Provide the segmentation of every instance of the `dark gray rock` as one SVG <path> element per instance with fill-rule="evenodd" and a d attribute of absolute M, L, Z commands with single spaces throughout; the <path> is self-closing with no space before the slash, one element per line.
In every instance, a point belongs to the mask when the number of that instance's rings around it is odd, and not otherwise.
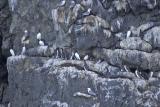
<path fill-rule="evenodd" d="M 151 52 L 152 50 L 152 46 L 150 44 L 143 40 L 140 39 L 142 38 L 136 37 L 130 37 L 120 42 L 120 47 L 123 49 L 137 50 L 147 52 Z"/>
<path fill-rule="evenodd" d="M 112 107 L 116 107 L 123 104 L 123 107 L 135 107 L 141 103 L 139 99 L 143 98 L 142 92 L 138 92 L 139 87 L 145 88 L 145 84 L 143 84 L 144 80 L 142 81 L 143 86 L 139 84 L 141 84 L 140 79 L 138 83 L 134 80 L 120 77 L 114 78 L 113 77 L 105 78 L 101 75 L 95 72 L 91 71 L 80 70 L 78 66 L 81 66 L 82 61 L 68 61 L 53 59 L 35 57 L 29 58 L 31 57 L 25 57 L 18 56 L 14 57 L 10 57 L 7 63 L 9 74 L 9 86 L 8 91 L 9 89 L 10 102 L 13 107 L 23 107 L 21 106 L 28 107 L 26 106 L 33 107 L 40 107 L 38 106 L 49 107 L 53 106 L 62 107 L 75 107 L 75 106 L 79 107 L 83 106 L 86 107 L 90 107 L 94 105 L 100 105 L 97 107 L 105 107 L 107 103 L 107 105 Z M 91 88 L 96 94 L 96 97 L 85 97 L 88 95 L 87 88 Z M 151 100 L 156 103 L 158 100 L 146 96 L 147 100 Z M 111 73 L 115 71 L 113 67 L 108 67 Z M 103 70 L 103 65 L 107 66 L 109 64 L 102 63 L 98 65 L 102 67 Z M 77 94 L 78 96 L 73 95 L 78 92 L 82 94 Z M 145 89 L 146 93 L 149 89 Z M 148 103 L 144 100 L 144 104 Z M 155 95 L 156 93 L 150 91 Z M 96 64 L 95 67 L 99 67 Z M 88 62 L 91 63 L 95 62 Z M 97 71 L 96 69 L 93 70 Z M 79 96 L 84 95 L 85 96 Z M 125 103 L 124 101 L 125 98 Z"/>
<path fill-rule="evenodd" d="M 143 39 L 148 42 L 155 48 L 160 48 L 160 40 L 159 33 L 160 27 L 155 27 L 151 29 L 146 32 Z"/>
<path fill-rule="evenodd" d="M 159 10 L 160 2 L 157 0 L 81 0 L 75 0 L 76 5 L 70 8 L 71 0 L 67 0 L 65 6 L 57 7 L 60 2 L 59 0 L 9 0 L 10 9 L 12 16 L 12 20 L 10 25 L 10 14 L 8 6 L 4 9 L 0 22 L 6 22 L 4 23 L 0 23 L 0 27 L 5 26 L 2 30 L 2 35 L 0 39 L 2 44 L 2 52 L 0 52 L 0 57 L 2 54 L 5 58 L 9 56 L 9 49 L 14 48 L 16 55 L 20 55 L 22 48 L 21 39 L 24 33 L 24 30 L 28 30 L 30 43 L 26 46 L 27 50 L 25 55 L 22 55 L 8 58 L 7 65 L 9 75 L 8 76 L 9 87 L 5 94 L 3 99 L 6 103 L 10 102 L 11 106 L 16 107 L 75 107 L 106 107 L 106 105 L 110 107 L 138 107 L 149 106 L 158 107 L 160 104 L 159 85 L 159 74 L 160 66 L 159 62 L 160 58 L 159 50 L 159 40 L 158 35 L 160 16 Z M 134 73 L 136 68 L 138 68 L 146 74 L 152 70 L 154 73 L 153 77 L 148 80 L 137 78 Z M 85 62 L 81 60 L 69 60 L 71 53 L 77 51 L 82 59 L 86 54 L 89 55 L 89 59 Z M 39 46 L 36 36 L 38 32 L 42 32 L 42 38 L 46 45 L 47 46 Z M 63 52 L 68 58 L 54 59 L 59 49 L 63 49 Z M 93 97 L 87 93 L 87 88 L 91 88 L 97 95 L 97 97 Z M 131 37 L 126 39 L 126 33 L 130 29 L 132 32 Z M 87 11 L 91 7 L 91 15 L 85 16 L 83 13 Z M 4 6 L 7 1 L 1 0 L 0 3 L 0 8 Z M 123 68 L 124 64 L 129 68 L 131 72 L 126 72 Z M 102 63 L 97 63 L 95 62 L 101 58 Z M 8 19 L 6 21 L 2 19 Z"/>
<path fill-rule="evenodd" d="M 160 58 L 160 54 L 158 53 L 148 53 L 140 51 L 134 50 L 128 50 L 118 49 L 114 50 L 106 49 L 95 49 L 93 53 L 95 57 L 100 58 L 107 60 L 110 64 L 114 65 L 118 65 L 120 66 L 126 64 L 127 64 L 136 68 L 137 67 L 139 67 L 145 70 L 150 69 L 148 70 L 158 71 L 160 70 L 160 66 L 159 62 Z"/>

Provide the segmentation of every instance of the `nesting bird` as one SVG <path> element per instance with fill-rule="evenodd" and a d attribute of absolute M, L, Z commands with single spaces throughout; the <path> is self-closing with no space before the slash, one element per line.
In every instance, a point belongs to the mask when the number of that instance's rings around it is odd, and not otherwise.
<path fill-rule="evenodd" d="M 13 49 L 10 49 L 10 52 L 12 56 L 15 56 L 15 53 Z"/>
<path fill-rule="evenodd" d="M 89 16 L 91 14 L 91 10 L 93 9 L 89 8 L 88 9 L 87 11 L 83 13 L 83 16 Z"/>
<path fill-rule="evenodd" d="M 21 39 L 21 43 L 24 45 L 29 44 L 29 35 L 27 30 L 25 30 L 24 33 L 23 37 Z"/>
<path fill-rule="evenodd" d="M 60 50 L 56 49 L 56 58 L 59 58 L 59 51 Z"/>
<path fill-rule="evenodd" d="M 125 65 L 124 64 L 124 69 L 126 72 L 130 72 L 130 69 Z"/>
<path fill-rule="evenodd" d="M 152 78 L 153 76 L 153 71 L 150 72 L 150 77 L 148 78 Z"/>
<path fill-rule="evenodd" d="M 26 47 L 24 46 L 23 45 L 21 55 L 24 55 L 26 52 Z"/>
<path fill-rule="evenodd" d="M 58 4 L 58 7 L 61 7 L 65 5 L 66 4 L 66 0 L 61 0 L 60 4 Z"/>
<path fill-rule="evenodd" d="M 44 42 L 41 40 L 39 40 L 39 45 L 41 46 L 45 46 Z"/>
<path fill-rule="evenodd" d="M 75 56 L 75 58 L 78 60 L 80 60 L 80 57 L 78 53 L 76 51 Z"/>
<path fill-rule="evenodd" d="M 132 32 L 131 31 L 130 29 L 128 32 L 127 30 L 127 38 L 129 38 L 130 37 Z"/>
<path fill-rule="evenodd" d="M 139 78 L 141 78 L 140 71 L 139 73 L 138 67 L 135 71 L 136 76 Z"/>
<path fill-rule="evenodd" d="M 41 40 L 42 38 L 41 39 L 41 34 L 40 31 L 37 35 L 37 40 Z"/>
<path fill-rule="evenodd" d="M 76 5 L 75 1 L 73 0 L 71 0 L 70 3 L 71 3 L 69 8 L 71 9 L 72 8 Z"/>
<path fill-rule="evenodd" d="M 92 88 L 87 88 L 88 95 L 89 94 L 93 96 L 96 96 L 96 92 L 95 94 L 91 89 Z"/>
<path fill-rule="evenodd" d="M 85 61 L 89 59 L 89 56 L 87 54 L 84 58 L 84 62 Z"/>
<path fill-rule="evenodd" d="M 37 35 L 37 39 L 40 46 L 45 46 L 44 40 L 43 42 L 42 39 L 42 34 L 39 32 Z"/>

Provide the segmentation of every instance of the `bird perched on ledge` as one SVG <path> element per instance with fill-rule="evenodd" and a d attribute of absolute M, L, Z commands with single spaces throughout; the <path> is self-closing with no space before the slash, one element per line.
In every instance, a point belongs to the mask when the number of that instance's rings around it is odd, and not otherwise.
<path fill-rule="evenodd" d="M 87 88 L 88 94 L 93 95 L 91 96 L 96 96 L 96 92 L 95 94 L 91 89 L 92 88 Z"/>
<path fill-rule="evenodd" d="M 61 0 L 61 1 L 58 5 L 58 7 L 61 7 L 65 5 L 66 4 L 66 0 Z"/>
<path fill-rule="evenodd" d="M 10 49 L 10 52 L 12 56 L 15 56 L 15 53 L 13 49 Z"/>
<path fill-rule="evenodd" d="M 78 60 L 80 60 L 80 57 L 78 53 L 76 51 L 75 56 L 75 58 Z"/>
<path fill-rule="evenodd" d="M 21 43 L 24 45 L 29 44 L 29 35 L 27 30 L 25 30 L 24 33 L 23 37 L 21 39 Z"/>

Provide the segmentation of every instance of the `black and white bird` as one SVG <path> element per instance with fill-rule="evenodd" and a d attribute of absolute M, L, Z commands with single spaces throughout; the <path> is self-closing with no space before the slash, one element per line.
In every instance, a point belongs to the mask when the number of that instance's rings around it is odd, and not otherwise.
<path fill-rule="evenodd" d="M 13 49 L 10 49 L 10 52 L 12 56 L 15 56 L 15 53 Z"/>
<path fill-rule="evenodd" d="M 96 92 L 95 94 L 91 89 L 92 88 L 87 88 L 87 90 L 88 94 L 92 96 L 96 96 Z"/>
<path fill-rule="evenodd" d="M 91 13 L 92 9 L 90 8 L 89 7 L 87 11 L 83 13 L 83 16 L 89 16 Z"/>
<path fill-rule="evenodd" d="M 75 54 L 75 58 L 78 60 L 80 60 L 80 57 L 78 53 L 76 51 Z"/>
<path fill-rule="evenodd" d="M 66 0 L 61 0 L 60 4 L 58 4 L 58 7 L 61 7 L 65 5 L 66 4 Z"/>
<path fill-rule="evenodd" d="M 23 45 L 21 55 L 24 55 L 26 52 L 26 47 L 24 46 Z"/>
<path fill-rule="evenodd" d="M 24 33 L 23 37 L 21 39 L 21 43 L 24 45 L 29 44 L 29 35 L 27 30 L 25 30 Z"/>

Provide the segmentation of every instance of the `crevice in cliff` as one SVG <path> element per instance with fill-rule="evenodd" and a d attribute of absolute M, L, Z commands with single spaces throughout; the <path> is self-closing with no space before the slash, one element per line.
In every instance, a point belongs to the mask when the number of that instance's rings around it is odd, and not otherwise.
<path fill-rule="evenodd" d="M 10 24 L 11 18 L 11 13 L 10 15 L 8 0 L 2 0 L 0 3 L 0 15 L 1 13 L 0 18 L 0 104 L 3 104 L 4 103 L 3 99 L 5 95 L 4 96 L 8 83 L 8 73 L 6 64 L 7 62 L 7 54 L 3 51 L 2 47 L 4 44 L 4 38 L 8 36 L 9 34 L 9 29 L 11 22 Z"/>

